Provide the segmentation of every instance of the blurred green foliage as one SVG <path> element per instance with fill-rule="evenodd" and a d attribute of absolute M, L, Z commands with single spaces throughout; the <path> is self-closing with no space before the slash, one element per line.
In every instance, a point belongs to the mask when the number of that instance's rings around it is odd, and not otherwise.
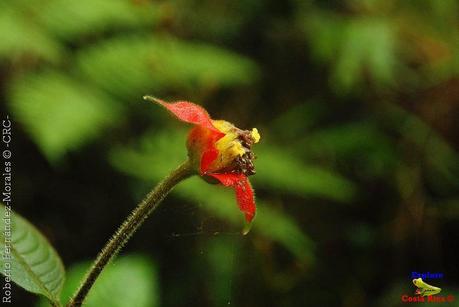
<path fill-rule="evenodd" d="M 159 285 L 157 279 L 157 275 L 154 263 L 146 255 L 133 255 L 121 256 L 105 269 L 104 273 L 97 282 L 85 301 L 85 306 L 91 307 L 102 306 L 106 306 L 121 307 L 125 306 L 148 307 L 159 306 Z M 62 302 L 66 303 L 78 286 L 89 267 L 92 261 L 86 261 L 75 264 L 68 269 L 67 279 L 61 295 Z M 50 306 L 45 300 L 41 300 L 37 306 Z"/>
<path fill-rule="evenodd" d="M 218 306 L 229 303 L 239 306 L 298 306 L 307 301 L 311 306 L 400 306 L 400 294 L 414 292 L 409 275 L 411 271 L 443 271 L 445 293 L 459 287 L 455 260 L 459 255 L 453 244 L 458 238 L 459 198 L 458 113 L 459 89 L 459 1 L 451 0 L 382 1 L 378 0 L 314 1 L 250 1 L 46 0 L 9 0 L 0 2 L 0 55 L 2 112 L 11 112 L 17 134 L 18 211 L 36 212 L 32 219 L 46 229 L 68 264 L 92 257 L 113 229 L 149 188 L 185 158 L 186 126 L 173 120 L 164 110 L 140 100 L 147 93 L 167 100 L 184 99 L 203 104 L 214 118 L 224 118 L 243 128 L 259 127 L 263 140 L 255 149 L 257 174 L 251 178 L 257 194 L 258 211 L 251 234 L 240 238 L 242 218 L 230 189 L 209 185 L 196 177 L 179 186 L 129 248 L 151 254 L 158 266 L 158 277 L 150 264 L 137 267 L 138 283 L 158 289 L 146 297 L 141 288 L 129 290 L 147 305 L 181 306 L 193 302 L 201 306 Z M 166 233 L 199 233 L 170 240 Z M 108 296 L 94 292 L 95 306 Z M 107 283 L 120 274 L 107 272 Z M 204 247 L 204 255 L 195 251 Z"/>
<path fill-rule="evenodd" d="M 107 125 L 112 124 L 120 117 L 119 107 L 109 105 L 114 104 L 108 96 L 97 90 L 92 90 L 85 85 L 71 79 L 60 73 L 54 72 L 29 75 L 16 82 L 11 89 L 12 112 L 24 122 L 24 126 L 34 138 L 43 151 L 51 161 L 58 159 L 66 152 L 79 147 L 86 142 L 101 134 L 101 132 Z"/>

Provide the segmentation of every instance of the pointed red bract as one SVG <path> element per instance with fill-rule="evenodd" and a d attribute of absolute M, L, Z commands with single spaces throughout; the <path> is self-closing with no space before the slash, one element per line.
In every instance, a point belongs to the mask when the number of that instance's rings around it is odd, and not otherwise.
<path fill-rule="evenodd" d="M 194 124 L 199 125 L 208 129 L 221 133 L 218 129 L 213 126 L 211 119 L 209 115 L 205 109 L 200 106 L 190 102 L 185 101 L 181 101 L 170 103 L 161 100 L 156 98 L 152 98 L 152 100 L 158 103 L 167 109 L 172 113 L 179 119 L 185 122 Z"/>
<path fill-rule="evenodd" d="M 240 209 L 245 215 L 246 220 L 249 224 L 254 217 L 256 208 L 255 203 L 254 196 L 254 192 L 249 181 L 246 176 L 243 181 L 238 182 L 234 187 L 236 194 L 236 198 Z"/>
<path fill-rule="evenodd" d="M 235 191 L 236 195 L 237 202 L 240 209 L 245 215 L 246 220 L 249 224 L 254 217 L 256 209 L 254 197 L 254 192 L 249 182 L 247 177 L 243 174 L 208 174 L 220 181 L 224 185 L 233 187 Z"/>

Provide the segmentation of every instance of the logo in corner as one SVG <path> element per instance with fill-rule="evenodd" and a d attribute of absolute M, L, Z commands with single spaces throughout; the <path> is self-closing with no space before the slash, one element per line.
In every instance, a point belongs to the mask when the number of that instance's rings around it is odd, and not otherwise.
<path fill-rule="evenodd" d="M 416 288 L 414 294 L 401 294 L 401 303 L 450 303 L 455 301 L 455 298 L 453 294 L 442 295 L 438 295 L 442 290 L 441 288 L 433 285 L 429 284 L 431 279 L 440 279 L 444 278 L 444 273 L 437 273 L 423 272 L 425 273 L 412 272 L 410 277 L 413 284 Z M 425 282 L 425 278 L 429 280 L 429 283 Z M 435 280 L 434 282 L 436 285 L 437 283 Z"/>
<path fill-rule="evenodd" d="M 417 288 L 415 292 L 416 295 L 425 296 L 430 296 L 435 295 L 441 292 L 441 288 L 430 285 L 423 281 L 422 278 L 416 278 L 418 279 L 413 279 L 413 283 Z"/>

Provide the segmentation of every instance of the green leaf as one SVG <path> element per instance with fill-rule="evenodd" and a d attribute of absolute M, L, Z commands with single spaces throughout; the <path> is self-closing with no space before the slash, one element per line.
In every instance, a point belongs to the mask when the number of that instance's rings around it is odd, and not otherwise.
<path fill-rule="evenodd" d="M 355 184 L 338 174 L 327 169 L 307 164 L 295 157 L 294 154 L 286 150 L 281 150 L 273 146 L 259 145 L 256 150 L 258 158 L 255 163 L 257 168 L 257 176 L 254 176 L 254 182 L 271 189 L 285 191 L 301 196 L 317 196 L 338 201 L 345 202 L 349 201 L 354 197 L 356 190 Z M 284 159 L 287 154 L 289 159 Z"/>
<path fill-rule="evenodd" d="M 131 306 L 140 307 L 152 307 L 159 306 L 159 284 L 154 264 L 148 257 L 140 255 L 128 255 L 117 258 L 113 263 L 106 267 L 89 293 L 85 301 L 84 307 L 98 307 L 102 306 L 119 307 Z M 67 280 L 63 289 L 61 297 L 63 302 L 67 301 L 78 287 L 87 270 L 90 266 L 91 262 L 88 261 L 79 263 L 70 267 L 68 271 Z M 39 306 L 50 306 L 45 300 L 39 301 Z"/>
<path fill-rule="evenodd" d="M 385 19 L 361 17 L 363 18 L 350 20 L 344 29 L 342 35 L 344 36 L 331 81 L 334 88 L 341 93 L 346 93 L 351 89 L 359 85 L 364 81 L 365 71 L 369 72 L 370 76 L 377 86 L 390 86 L 394 84 L 395 69 L 399 63 L 396 56 L 396 39 L 393 25 Z"/>
<path fill-rule="evenodd" d="M 3 268 L 11 267 L 10 276 L 11 280 L 28 291 L 43 295 L 56 304 L 58 304 L 60 295 L 65 277 L 65 271 L 62 262 L 57 253 L 44 236 L 32 225 L 23 218 L 15 213 L 11 211 L 11 207 L 0 204 L 0 215 L 2 218 L 0 224 L 1 229 L 6 231 L 0 232 L 0 240 L 5 243 L 1 245 L 2 256 L 0 261 Z M 7 275 L 5 270 L 1 270 L 2 274 Z M 11 255 L 10 259 L 5 255 Z M 9 245 L 6 243 L 11 240 Z"/>
<path fill-rule="evenodd" d="M 122 98 L 139 97 L 139 93 L 156 92 L 166 89 L 192 89 L 232 86 L 250 83 L 257 75 L 257 68 L 250 60 L 226 50 L 202 43 L 191 43 L 165 36 L 158 37 L 144 36 L 126 36 L 104 41 L 82 50 L 77 55 L 77 66 L 83 79 L 88 80 L 108 92 Z"/>
<path fill-rule="evenodd" d="M 82 84 L 59 73 L 50 72 L 32 75 L 16 80 L 10 90 L 10 107 L 18 121 L 21 122 L 50 161 L 58 160 L 65 153 L 78 148 L 101 134 L 106 127 L 114 123 L 120 114 L 118 105 L 105 95 L 87 85 Z"/>
<path fill-rule="evenodd" d="M 62 57 L 62 47 L 55 41 L 41 28 L 27 17 L 10 8 L 4 4 L 0 4 L 0 59 L 5 58 L 11 60 L 17 60 L 18 57 L 25 56 L 42 59 L 52 62 L 56 62 Z"/>
<path fill-rule="evenodd" d="M 86 34 L 93 34 L 114 28 L 115 29 L 137 28 L 155 23 L 157 19 L 158 10 L 155 4 L 148 2 L 143 3 L 124 0 L 95 0 L 63 1 L 54 0 L 44 5 L 40 6 L 40 10 L 37 15 L 41 18 L 44 24 L 50 31 L 67 40 L 73 40 L 79 36 Z"/>
<path fill-rule="evenodd" d="M 347 93 L 352 89 L 356 89 L 365 82 L 365 78 L 369 75 L 375 86 L 379 88 L 389 87 L 395 85 L 395 69 L 402 66 L 396 55 L 398 43 L 395 31 L 396 27 L 389 19 L 373 17 L 345 18 L 338 14 L 317 11 L 301 17 L 300 23 L 305 30 L 311 43 L 312 55 L 319 61 L 332 64 L 331 83 L 332 87 L 340 94 Z"/>

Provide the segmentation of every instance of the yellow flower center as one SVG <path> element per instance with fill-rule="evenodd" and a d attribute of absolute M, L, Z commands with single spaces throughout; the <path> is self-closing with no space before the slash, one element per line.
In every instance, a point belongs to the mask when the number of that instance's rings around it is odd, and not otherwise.
<path fill-rule="evenodd" d="M 213 120 L 212 123 L 216 128 L 225 134 L 225 136 L 218 140 L 215 145 L 219 153 L 217 158 L 214 162 L 212 166 L 213 169 L 218 170 L 232 168 L 236 171 L 245 172 L 249 175 L 254 173 L 252 161 L 254 157 L 251 151 L 251 145 L 259 142 L 260 138 L 259 131 L 255 128 L 250 131 L 246 131 L 239 129 L 227 121 L 221 120 Z"/>

